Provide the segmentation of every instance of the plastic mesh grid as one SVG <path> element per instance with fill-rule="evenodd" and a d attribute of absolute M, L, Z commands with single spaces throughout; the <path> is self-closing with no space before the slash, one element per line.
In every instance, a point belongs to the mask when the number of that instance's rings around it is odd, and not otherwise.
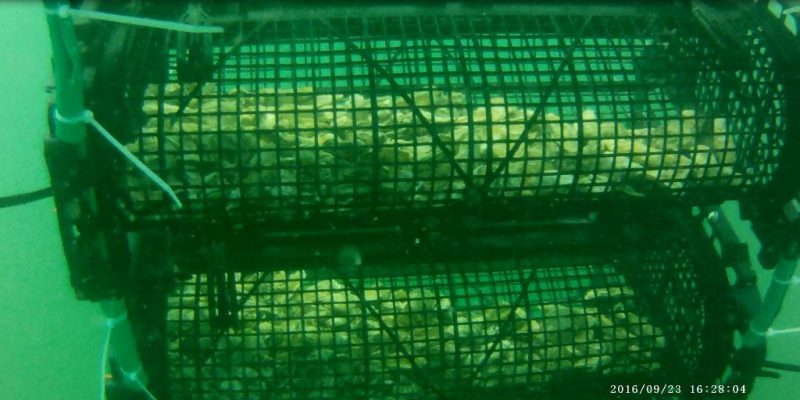
<path fill-rule="evenodd" d="M 774 80 L 769 49 L 747 21 L 734 21 L 749 59 L 730 66 L 710 38 L 693 20 L 667 16 L 649 17 L 488 15 L 474 16 L 381 17 L 272 20 L 226 26 L 231 37 L 216 47 L 214 59 L 220 62 L 212 80 L 199 87 L 194 83 L 177 81 L 176 62 L 173 55 L 167 85 L 149 85 L 143 107 L 147 121 L 130 148 L 176 188 L 187 209 L 172 211 L 166 197 L 132 170 L 127 177 L 132 209 L 142 218 L 205 217 L 224 211 L 229 216 L 295 216 L 319 213 L 344 214 L 451 204 L 473 194 L 503 197 L 597 199 L 605 193 L 620 190 L 637 192 L 660 188 L 693 200 L 727 197 L 771 180 L 784 135 L 782 86 Z M 247 41 L 231 46 L 232 37 L 245 37 Z"/>
<path fill-rule="evenodd" d="M 710 317 L 705 299 L 698 291 L 698 277 L 691 262 L 681 257 L 665 263 L 663 258 L 631 266 L 607 265 L 541 268 L 526 260 L 485 263 L 405 266 L 396 276 L 330 279 L 310 270 L 279 271 L 268 273 L 234 274 L 240 306 L 236 322 L 228 326 L 215 325 L 208 311 L 206 275 L 199 275 L 184 284 L 170 297 L 167 319 L 172 398 L 212 399 L 427 398 L 472 398 L 503 393 L 511 398 L 523 398 L 548 389 L 548 384 L 564 376 L 579 376 L 581 384 L 591 388 L 591 381 L 601 379 L 654 379 L 678 382 L 696 378 L 704 347 L 702 333 Z"/>

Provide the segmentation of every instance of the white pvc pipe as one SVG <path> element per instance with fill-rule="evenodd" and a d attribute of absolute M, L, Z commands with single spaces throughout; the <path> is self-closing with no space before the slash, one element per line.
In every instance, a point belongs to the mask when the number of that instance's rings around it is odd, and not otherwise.
<path fill-rule="evenodd" d="M 143 369 L 130 322 L 127 317 L 127 312 L 124 300 L 120 299 L 101 301 L 101 307 L 106 317 L 106 325 L 107 329 L 100 371 L 104 371 L 109 354 L 113 355 L 115 361 L 120 368 L 124 376 L 125 384 L 136 390 L 140 390 L 151 400 L 156 399 L 147 388 L 147 377 Z M 101 400 L 105 400 L 105 383 L 101 381 Z"/>
<path fill-rule="evenodd" d="M 798 259 L 788 260 L 781 259 L 773 272 L 771 281 L 759 310 L 753 319 L 750 323 L 749 331 L 745 334 L 742 344 L 743 347 L 757 347 L 763 344 L 766 337 L 770 335 L 770 328 L 776 317 L 784 300 L 787 291 L 792 284 L 795 270 L 797 269 Z"/>

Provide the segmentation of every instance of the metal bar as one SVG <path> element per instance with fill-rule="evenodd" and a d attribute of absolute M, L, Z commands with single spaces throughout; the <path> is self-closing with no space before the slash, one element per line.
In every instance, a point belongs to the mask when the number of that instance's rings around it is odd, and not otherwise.
<path fill-rule="evenodd" d="M 454 156 L 452 152 L 439 138 L 438 131 L 432 123 L 423 115 L 413 99 L 409 96 L 404 88 L 392 77 L 391 73 L 375 61 L 369 53 L 359 47 L 347 36 L 335 27 L 328 21 L 320 18 L 320 22 L 327 26 L 346 42 L 349 47 L 366 61 L 380 74 L 388 80 L 394 92 L 402 97 L 410 107 L 414 116 L 420 120 L 431 135 L 432 140 L 447 158 L 462 180 L 469 182 L 469 175 L 454 160 Z"/>
<path fill-rule="evenodd" d="M 554 91 L 554 85 L 551 83 L 544 93 L 540 102 L 537 106 L 532 117 L 526 121 L 525 127 L 519 139 L 515 141 L 514 145 L 509 153 L 487 179 L 483 185 L 483 191 L 487 190 L 500 173 L 507 168 L 512 156 L 518 151 L 523 142 L 529 142 L 528 133 L 537 121 L 539 116 L 543 113 L 545 104 Z M 565 50 L 565 55 L 562 59 L 558 68 L 551 76 L 551 82 L 558 81 L 559 77 L 566 67 L 572 60 L 572 56 L 575 49 L 581 42 L 584 31 L 589 25 L 592 19 L 591 17 L 586 17 L 582 25 L 579 29 L 574 38 L 571 46 Z"/>
<path fill-rule="evenodd" d="M 552 2 L 555 4 L 525 4 L 521 3 L 495 4 L 488 7 L 455 7 L 445 4 L 439 7 L 404 5 L 371 5 L 354 7 L 348 6 L 338 6 L 303 8 L 283 7 L 249 11 L 243 14 L 215 14 L 210 16 L 209 22 L 216 24 L 223 25 L 245 21 L 261 21 L 303 19 L 310 12 L 325 18 L 378 17 L 389 15 L 399 17 L 416 17 L 435 14 L 448 15 L 455 17 L 493 15 L 521 15 L 540 16 L 557 15 L 605 17 L 609 16 L 638 17 L 644 14 L 658 16 L 675 9 L 670 5 L 654 4 L 620 5 L 606 5 L 600 4 L 589 6 L 578 4 L 567 4 Z M 730 17 L 741 15 L 739 11 L 719 10 L 721 14 Z"/>
<path fill-rule="evenodd" d="M 371 211 L 375 212 L 379 204 L 379 198 L 381 169 L 380 155 L 382 148 L 379 129 L 379 110 L 377 90 L 377 79 L 374 68 L 369 68 L 368 73 L 368 79 L 370 91 L 371 117 L 372 141 L 372 148 L 371 207 Z M 370 36 L 368 20 L 361 18 L 361 26 L 364 36 Z M 369 41 L 364 41 L 364 50 L 368 53 L 372 53 L 372 49 Z"/>

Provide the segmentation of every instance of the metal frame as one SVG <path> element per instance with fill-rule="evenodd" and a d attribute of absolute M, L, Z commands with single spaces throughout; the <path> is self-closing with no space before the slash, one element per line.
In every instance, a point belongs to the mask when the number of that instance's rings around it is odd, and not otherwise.
<path fill-rule="evenodd" d="M 397 262 L 370 270 L 369 274 L 391 277 L 428 263 L 526 256 L 551 252 L 536 259 L 539 266 L 569 253 L 585 255 L 585 259 L 612 257 L 653 232 L 673 232 L 676 242 L 698 247 L 661 261 L 694 269 L 703 287 L 713 287 L 699 301 L 721 314 L 709 316 L 702 334 L 703 358 L 690 361 L 698 374 L 680 379 L 713 381 L 730 353 L 730 332 L 754 315 L 754 292 L 745 267 L 737 268 L 744 311 L 730 308 L 731 298 L 713 296 L 727 287 L 709 246 L 680 238 L 698 222 L 684 214 L 688 204 L 713 204 L 725 198 L 741 198 L 764 244 L 767 267 L 780 257 L 797 257 L 797 221 L 774 210 L 797 194 L 800 171 L 800 139 L 797 116 L 781 110 L 800 108 L 800 74 L 794 70 L 800 51 L 764 10 L 732 22 L 734 29 L 759 26 L 746 45 L 766 49 L 743 65 L 724 57 L 727 42 L 688 9 L 659 7 L 640 14 L 628 7 L 559 8 L 559 17 L 550 16 L 554 8 L 531 6 L 529 15 L 502 16 L 514 8 L 469 6 L 431 7 L 448 15 L 418 17 L 418 7 L 401 7 L 389 18 L 379 6 L 356 16 L 351 10 L 310 9 L 313 20 L 285 18 L 293 13 L 283 8 L 265 15 L 243 6 L 211 22 L 242 24 L 217 40 L 216 64 L 170 64 L 183 55 L 188 60 L 212 60 L 202 47 L 170 53 L 173 36 L 135 28 L 106 29 L 107 35 L 123 38 L 120 46 L 89 46 L 87 70 L 91 71 L 87 103 L 121 140 L 137 146 L 137 154 L 179 190 L 189 206 L 184 210 L 173 210 L 159 192 L 131 178 L 132 172 L 95 137 L 70 134 L 75 127 L 56 122 L 46 149 L 72 281 L 80 298 L 95 300 L 126 296 L 138 347 L 160 399 L 170 396 L 168 331 L 176 322 L 163 321 L 177 275 L 194 274 L 205 277 L 211 329 L 233 328 L 246 310 L 241 271 L 280 271 L 281 265 L 338 265 L 342 249 L 357 244 L 366 260 L 394 258 Z M 356 119 L 361 112 L 368 114 L 371 144 L 341 138 L 334 144 L 365 148 L 363 193 L 351 182 L 341 181 L 353 189 L 321 206 L 303 194 L 298 165 L 280 164 L 285 155 L 304 156 L 299 138 L 310 131 L 319 146 L 320 117 L 315 111 L 311 127 L 264 128 L 255 122 L 255 134 L 294 137 L 270 147 L 247 148 L 242 120 L 244 97 L 253 96 L 257 105 L 252 115 L 259 122 L 261 95 L 285 119 L 297 119 L 306 111 L 298 106 L 307 96 L 317 110 L 318 94 L 365 100 L 363 109 L 331 106 Z M 572 141 L 583 147 L 591 137 L 582 111 L 589 104 L 611 109 L 614 142 L 635 140 L 632 130 L 645 128 L 648 140 L 668 140 L 652 133 L 676 120 L 682 136 L 688 120 L 699 130 L 721 115 L 734 119 L 728 132 L 741 156 L 738 161 L 704 162 L 690 168 L 691 182 L 636 178 L 630 167 L 600 167 L 596 156 L 579 150 L 564 168 L 565 149 Z M 537 175 L 508 173 L 515 153 L 545 139 L 558 146 L 557 154 L 544 154 L 534 161 L 559 165 L 556 176 L 588 172 L 625 176 L 614 185 L 576 179 L 563 187 L 538 183 L 527 192 L 511 182 Z M 381 130 L 411 129 L 414 151 L 407 167 L 420 169 L 417 156 L 423 137 L 433 153 L 432 167 L 447 166 L 447 173 L 402 181 L 396 171 L 388 180 L 381 174 L 382 154 L 394 155 L 389 165 L 399 168 L 400 146 L 382 143 Z M 56 66 L 57 107 L 61 114 L 82 109 L 82 83 L 64 64 L 78 46 L 64 42 L 64 30 L 51 14 Z M 237 176 L 232 183 L 207 181 L 204 172 L 199 184 L 188 183 L 186 162 L 179 175 L 168 157 L 202 156 L 217 154 L 209 169 Z M 492 121 L 493 107 L 508 113 L 515 107 L 526 110 L 518 124 L 524 132 L 515 139 L 501 139 L 498 156 L 492 135 L 481 141 L 476 129 L 515 128 L 508 120 Z M 464 93 L 468 156 L 457 160 L 452 120 L 459 89 Z M 738 351 L 733 382 L 751 382 L 763 355 L 763 346 Z M 359 299 L 351 304 L 367 312 L 364 295 L 366 275 L 334 268 L 316 279 L 341 279 Z M 185 129 L 186 118 L 212 118 L 219 128 L 227 116 L 236 116 L 233 148 L 222 149 L 226 129 Z M 612 158 L 640 159 L 659 175 L 681 167 L 665 165 L 666 152 L 616 151 Z M 265 196 L 264 174 L 294 170 L 296 178 L 287 184 L 294 194 Z M 417 204 L 396 192 L 385 198 L 381 187 L 429 182 L 428 197 Z M 259 182 L 248 189 L 240 157 L 250 152 L 259 160 L 273 156 L 277 165 L 255 167 Z M 545 53 L 543 69 L 526 70 L 516 52 L 526 43 Z M 443 95 L 451 124 L 436 122 L 436 108 L 419 104 Z M 292 90 L 264 95 L 260 88 L 281 86 L 284 51 Z M 326 91 L 307 95 L 296 82 L 333 83 Z M 233 103 L 233 110 L 203 112 L 203 102 Z M 175 77 L 200 79 L 216 74 L 209 82 L 186 86 Z M 265 60 L 276 61 L 271 75 L 258 76 Z M 709 175 L 710 169 L 734 168 L 739 175 Z M 554 37 L 537 43 L 530 26 Z M 542 117 L 549 108 L 561 114 L 555 124 Z M 686 105 L 697 113 L 686 118 L 673 114 Z M 411 115 L 409 126 L 398 123 L 398 109 Z M 635 61 L 633 68 L 608 66 L 623 59 Z M 190 150 L 185 138 L 198 136 L 199 150 Z M 225 153 L 237 154 L 232 166 L 219 162 Z M 486 177 L 474 173 L 475 164 L 487 163 Z M 424 375 L 411 356 L 403 355 L 417 375 Z M 491 149 L 484 158 L 476 155 L 475 144 Z M 575 124 L 575 138 L 562 134 L 567 124 Z M 618 235 L 610 242 L 595 239 L 602 232 Z M 602 34 L 624 38 L 602 42 L 592 38 Z M 613 100 L 604 103 L 597 91 L 609 90 Z M 400 52 L 392 50 L 397 39 L 408 40 Z M 724 19 L 742 11 L 734 8 L 720 12 Z M 288 98 L 289 110 L 278 111 L 282 96 Z M 309 240 L 328 241 L 309 252 Z M 465 184 L 458 196 L 452 182 L 459 179 Z M 699 65 L 686 64 L 687 57 L 703 57 Z M 336 86 L 338 69 L 344 71 L 343 86 Z M 498 94 L 508 99 L 498 106 L 491 99 Z M 332 174 L 346 169 L 337 158 Z M 655 97 L 647 92 L 672 83 Z M 394 122 L 380 125 L 382 111 Z M 726 140 L 719 153 L 734 150 Z M 480 109 L 488 120 L 474 120 Z M 217 141 L 204 150 L 203 139 Z M 310 162 L 320 167 L 318 151 Z M 265 37 L 285 44 L 265 44 Z M 543 133 L 558 127 L 561 135 Z M 527 99 L 525 90 L 540 94 Z M 320 171 L 311 179 L 319 186 Z M 723 248 L 737 248 L 729 239 Z M 556 393 L 554 386 L 539 389 Z M 348 196 L 361 201 L 342 202 Z"/>

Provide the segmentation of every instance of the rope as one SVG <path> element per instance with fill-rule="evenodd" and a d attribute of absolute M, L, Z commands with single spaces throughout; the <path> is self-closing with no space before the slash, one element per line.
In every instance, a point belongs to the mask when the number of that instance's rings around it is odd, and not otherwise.
<path fill-rule="evenodd" d="M 165 192 L 166 192 L 179 209 L 183 206 L 173 189 L 153 171 L 143 163 L 121 143 L 108 132 L 99 122 L 95 120 L 93 113 L 89 110 L 85 110 L 74 117 L 66 117 L 60 114 L 57 109 L 54 109 L 54 116 L 57 121 L 64 124 L 78 124 L 87 123 L 91 125 L 114 147 L 150 180 Z"/>

